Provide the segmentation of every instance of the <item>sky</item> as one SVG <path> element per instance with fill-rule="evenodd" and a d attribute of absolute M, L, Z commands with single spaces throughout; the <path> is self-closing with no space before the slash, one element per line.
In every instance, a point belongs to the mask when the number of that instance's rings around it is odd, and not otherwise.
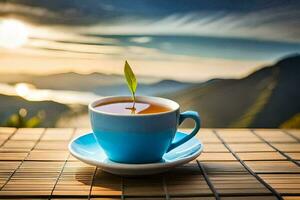
<path fill-rule="evenodd" d="M 166 0 L 162 1 L 148 0 L 50 0 L 0 0 L 0 73 L 23 73 L 44 74 L 70 72 L 87 73 L 97 72 L 117 74 L 123 74 L 124 61 L 128 60 L 136 74 L 161 78 L 195 82 L 207 80 L 213 78 L 236 78 L 244 76 L 266 65 L 273 63 L 286 56 L 300 52 L 300 1 L 282 0 L 253 0 L 249 1 L 231 0 Z"/>

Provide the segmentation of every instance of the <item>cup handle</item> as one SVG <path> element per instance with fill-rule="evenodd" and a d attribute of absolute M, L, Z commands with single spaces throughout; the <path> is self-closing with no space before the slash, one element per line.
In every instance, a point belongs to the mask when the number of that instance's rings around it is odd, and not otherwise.
<path fill-rule="evenodd" d="M 172 142 L 167 151 L 168 152 L 177 147 L 186 142 L 196 135 L 200 128 L 201 124 L 200 117 L 198 113 L 194 111 L 187 111 L 182 113 L 181 113 L 179 117 L 179 126 L 185 119 L 189 118 L 193 119 L 195 121 L 195 125 L 193 131 L 189 134 L 184 137 L 178 141 L 174 142 Z"/>

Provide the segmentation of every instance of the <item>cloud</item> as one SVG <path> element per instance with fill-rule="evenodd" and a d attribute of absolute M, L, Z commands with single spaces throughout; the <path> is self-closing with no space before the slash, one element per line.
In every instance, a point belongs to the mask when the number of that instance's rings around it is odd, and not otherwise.
<path fill-rule="evenodd" d="M 82 43 L 97 44 L 117 44 L 119 43 L 118 39 L 105 37 L 97 36 L 89 36 L 78 34 L 73 28 L 63 27 L 56 27 L 50 26 L 52 27 L 44 26 L 36 26 L 28 24 L 24 24 L 30 29 L 30 33 L 29 37 L 33 39 L 37 39 L 50 40 L 64 42 Z"/>
<path fill-rule="evenodd" d="M 104 54 L 120 54 L 124 48 L 119 46 L 105 45 L 95 45 L 85 44 L 71 43 L 59 42 L 42 40 L 38 40 L 34 39 L 36 40 L 31 40 L 27 43 L 26 47 L 38 48 L 42 48 L 50 50 L 59 50 L 63 51 L 87 53 Z"/>
<path fill-rule="evenodd" d="M 128 23 L 120 23 L 109 25 L 97 24 L 86 29 L 87 32 L 101 34 L 118 34 L 159 35 L 181 35 L 206 36 L 240 38 L 246 38 L 262 40 L 284 41 L 291 42 L 300 42 L 300 14 L 297 8 L 289 7 L 284 8 L 270 9 L 245 13 L 226 13 L 221 11 L 219 12 L 208 12 L 181 14 L 174 14 L 159 20 L 138 20 L 133 23 L 129 21 Z"/>
<path fill-rule="evenodd" d="M 85 25 L 94 24 L 98 22 L 107 20 L 115 18 L 114 11 L 114 6 L 107 4 L 102 4 L 94 0 L 94 3 L 86 4 L 86 2 L 76 3 L 71 0 L 63 0 L 63 2 L 58 2 L 58 3 L 43 1 L 34 2 L 29 0 L 30 1 L 18 2 L 0 2 L 0 16 L 5 17 L 9 16 L 10 17 L 21 19 L 35 24 L 50 25 L 58 25 L 56 24 L 65 25 Z M 85 4 L 85 6 L 82 5 Z"/>
<path fill-rule="evenodd" d="M 147 35 L 151 34 L 162 35 L 185 35 L 247 38 L 263 40 L 269 40 L 293 42 L 300 42 L 300 21 L 299 2 L 296 1 L 288 3 L 272 0 L 268 2 L 262 0 L 248 3 L 238 3 L 234 4 L 230 1 L 223 1 L 217 2 L 204 1 L 200 3 L 196 1 L 192 1 L 188 4 L 183 1 L 174 2 L 166 0 L 166 2 L 142 1 L 130 1 L 133 5 L 119 1 L 102 1 L 92 0 L 87 3 L 82 1 L 74 2 L 70 0 L 64 0 L 63 3 L 57 3 L 41 1 L 37 4 L 30 1 L 19 3 L 0 3 L 0 15 L 16 16 L 43 25 L 47 24 L 64 26 L 72 28 L 77 31 L 78 27 L 83 33 L 88 32 L 99 34 L 130 34 Z M 136 39 L 137 43 L 143 43 L 143 39 Z M 166 4 L 172 2 L 172 6 Z M 86 3 L 84 7 L 81 3 Z"/>
<path fill-rule="evenodd" d="M 27 44 L 27 45 L 22 48 L 16 49 L 14 52 L 28 55 L 45 56 L 56 58 L 56 57 L 67 58 L 90 59 L 100 59 L 104 57 L 112 59 L 117 58 L 127 59 L 146 60 L 160 60 L 169 59 L 173 57 L 174 55 L 162 52 L 155 48 L 149 48 L 138 46 L 126 46 L 104 45 L 95 45 L 75 43 L 68 43 L 52 41 L 36 39 L 30 39 Z M 178 55 L 175 56 L 178 57 Z"/>
<path fill-rule="evenodd" d="M 12 14 L 10 13 L 26 15 L 30 16 L 41 17 L 47 16 L 49 18 L 56 18 L 57 16 L 58 15 L 54 12 L 48 10 L 48 9 L 40 7 L 35 7 L 27 5 L 22 5 L 13 3 L 5 2 L 0 3 L 0 14 L 4 15 L 7 14 Z"/>
<path fill-rule="evenodd" d="M 259 9 L 251 9 L 246 11 L 242 9 L 228 10 L 222 8 L 205 10 L 199 7 L 178 12 L 177 7 L 171 11 L 169 7 L 164 8 L 169 12 L 160 12 L 160 8 L 149 7 L 140 8 L 135 7 L 130 10 L 126 7 L 112 5 L 104 6 L 99 1 L 93 1 L 94 6 L 89 5 L 85 7 L 75 2 L 64 7 L 64 3 L 59 7 L 50 1 L 43 6 L 32 6 L 24 4 L 0 3 L 0 15 L 22 17 L 30 29 L 29 38 L 27 45 L 12 52 L 7 50 L 0 49 L 1 56 L 0 65 L 0 71 L 7 71 L 35 73 L 54 73 L 70 71 L 82 72 L 86 73 L 96 71 L 111 73 L 121 73 L 124 59 L 129 59 L 134 66 L 137 73 L 143 75 L 151 75 L 163 78 L 171 78 L 187 81 L 196 81 L 219 77 L 240 77 L 254 70 L 257 66 L 278 58 L 287 52 L 300 50 L 300 35 L 299 6 L 287 6 Z M 268 40 L 277 42 L 259 42 L 255 40 Z M 241 42 L 235 38 L 247 39 Z M 163 35 L 167 35 L 172 37 L 159 37 Z M 146 8 L 148 14 L 143 14 Z M 184 36 L 195 36 L 196 38 Z M 29 0 L 25 2 L 33 2 Z"/>

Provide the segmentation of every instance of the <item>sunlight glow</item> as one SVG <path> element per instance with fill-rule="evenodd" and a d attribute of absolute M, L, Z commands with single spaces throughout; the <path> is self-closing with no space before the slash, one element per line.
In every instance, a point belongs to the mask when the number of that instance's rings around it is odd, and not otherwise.
<path fill-rule="evenodd" d="M 52 101 L 64 104 L 78 104 L 87 105 L 91 102 L 96 100 L 97 99 L 101 98 L 102 97 L 91 92 L 84 92 L 65 90 L 61 90 L 39 89 L 34 86 L 34 85 L 27 83 L 17 83 L 17 84 L 13 86 L 8 84 L 2 83 L 0 83 L 0 94 L 12 96 L 19 96 L 29 101 Z"/>
<path fill-rule="evenodd" d="M 0 47 L 7 48 L 11 49 L 19 47 L 23 45 L 27 42 L 29 33 L 29 29 L 28 28 L 25 24 L 20 21 L 12 19 L 7 19 L 0 21 Z"/>
<path fill-rule="evenodd" d="M 26 97 L 29 93 L 30 91 L 33 87 L 32 85 L 24 83 L 19 83 L 15 85 L 15 90 L 17 94 L 18 95 L 22 97 Z"/>

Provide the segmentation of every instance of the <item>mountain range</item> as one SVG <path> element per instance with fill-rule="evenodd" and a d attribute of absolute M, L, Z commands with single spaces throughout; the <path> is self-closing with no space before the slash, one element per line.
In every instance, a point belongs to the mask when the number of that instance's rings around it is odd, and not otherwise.
<path fill-rule="evenodd" d="M 300 55 L 295 54 L 285 58 L 270 66 L 266 66 L 241 79 L 213 79 L 203 83 L 186 83 L 170 80 L 164 80 L 158 81 L 150 77 L 141 77 L 143 81 L 139 84 L 138 89 L 139 95 L 148 95 L 161 96 L 175 100 L 181 105 L 181 111 L 190 110 L 198 111 L 201 117 L 203 127 L 212 127 L 216 128 L 231 127 L 246 127 L 269 128 L 285 127 L 286 128 L 300 128 Z M 72 73 L 64 73 L 44 76 L 32 75 L 1 75 L 0 82 L 11 84 L 22 82 L 30 83 L 41 89 L 86 91 L 95 93 L 101 96 L 114 95 L 129 95 L 128 89 L 124 82 L 124 77 L 117 75 L 108 75 L 99 73 L 95 73 L 87 75 Z M 81 116 L 80 120 L 84 120 L 88 121 L 86 106 L 82 106 L 66 105 L 50 101 L 31 102 L 19 97 L 0 95 L 0 125 L 3 124 L 10 115 L 17 112 L 21 108 L 27 109 L 32 116 L 42 109 L 46 114 L 46 119 L 41 126 L 50 127 L 55 126 L 62 116 L 66 119 Z M 183 126 L 190 127 L 193 125 L 191 121 L 187 121 Z M 67 122 L 64 126 L 68 126 Z"/>
<path fill-rule="evenodd" d="M 32 117 L 36 115 L 40 112 L 44 112 L 45 118 L 42 122 L 41 126 L 44 127 L 53 127 L 55 126 L 57 121 L 61 118 L 62 115 L 64 115 L 68 114 L 71 110 L 69 106 L 51 101 L 41 101 L 39 102 L 27 101 L 20 97 L 14 96 L 12 96 L 0 95 L 0 126 L 5 126 L 9 118 L 14 114 L 18 113 L 21 108 L 26 109 L 27 112 L 28 110 L 28 117 Z"/>
<path fill-rule="evenodd" d="M 204 127 L 246 127 L 269 128 L 283 127 L 285 124 L 289 124 L 296 128 L 300 128 L 300 122 L 298 118 L 300 111 L 300 55 L 293 55 L 279 61 L 273 65 L 264 67 L 257 71 L 241 79 L 220 79 L 212 80 L 206 83 L 197 84 L 187 89 L 165 96 L 179 102 L 182 110 L 195 110 L 199 112 L 202 119 L 202 123 Z M 190 121 L 186 126 L 192 126 Z"/>
<path fill-rule="evenodd" d="M 127 87 L 124 77 L 120 75 L 110 74 L 97 73 L 97 72 L 90 74 L 80 74 L 72 72 L 67 73 L 44 75 L 18 74 L 1 74 L 0 83 L 4 83 L 13 85 L 17 83 L 26 83 L 31 84 L 35 86 L 39 89 L 64 90 L 78 91 L 87 92 L 92 92 L 96 94 L 101 96 L 124 95 L 131 95 Z M 159 94 L 170 93 L 185 89 L 193 85 L 193 83 L 188 83 L 172 80 L 162 80 L 155 78 L 142 76 L 137 79 L 139 79 L 138 88 L 138 94 L 141 95 L 151 95 L 151 96 Z"/>

